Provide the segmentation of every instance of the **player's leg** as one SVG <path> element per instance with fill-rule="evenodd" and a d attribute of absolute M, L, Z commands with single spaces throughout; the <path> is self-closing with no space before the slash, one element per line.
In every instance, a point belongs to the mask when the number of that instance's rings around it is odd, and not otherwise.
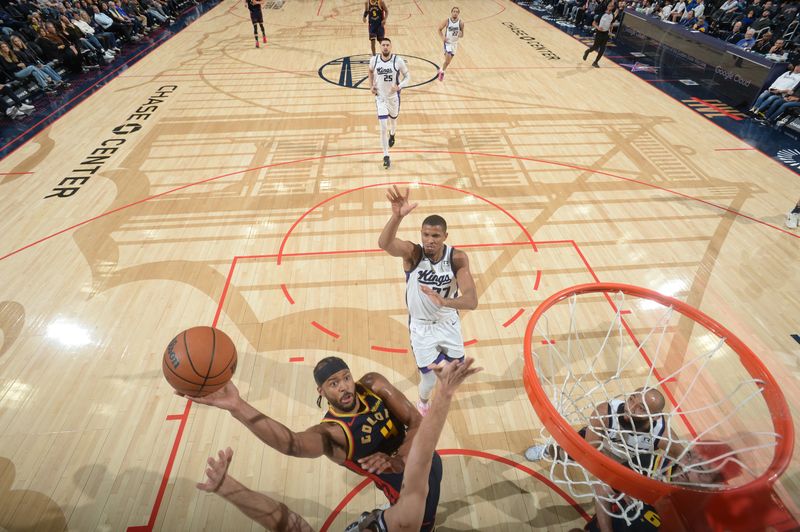
<path fill-rule="evenodd" d="M 599 45 L 597 48 L 597 56 L 595 60 L 592 64 L 592 66 L 599 67 L 599 61 L 603 55 L 605 50 L 608 39 L 608 31 L 601 34 Z"/>
<path fill-rule="evenodd" d="M 399 116 L 400 100 L 400 94 L 396 93 L 393 97 L 387 99 L 387 106 L 389 118 L 389 129 L 388 146 L 391 147 L 395 145 L 395 137 L 397 125 L 397 120 Z"/>
<path fill-rule="evenodd" d="M 262 21 L 259 24 L 261 30 L 262 38 L 262 42 L 266 44 L 267 40 L 265 33 L 265 29 Z"/>
<path fill-rule="evenodd" d="M 418 411 L 425 415 L 429 409 L 429 402 L 436 383 L 435 374 L 427 368 L 432 364 L 438 363 L 445 360 L 445 355 L 441 353 L 436 343 L 436 332 L 434 324 L 419 323 L 412 320 L 410 324 L 410 338 L 412 350 L 420 375 Z"/>
<path fill-rule="evenodd" d="M 389 152 L 389 133 L 388 129 L 389 110 L 387 106 L 386 98 L 376 94 L 376 105 L 380 129 L 381 144 L 383 151 L 383 165 L 385 169 L 388 169 L 390 165 Z"/>
<path fill-rule="evenodd" d="M 372 56 L 376 54 L 376 38 L 374 34 L 370 33 L 369 39 L 370 39 L 371 52 Z"/>
<path fill-rule="evenodd" d="M 257 23 L 258 22 L 253 21 L 252 20 L 253 32 L 255 41 L 255 45 L 257 49 L 259 47 L 259 44 Z"/>

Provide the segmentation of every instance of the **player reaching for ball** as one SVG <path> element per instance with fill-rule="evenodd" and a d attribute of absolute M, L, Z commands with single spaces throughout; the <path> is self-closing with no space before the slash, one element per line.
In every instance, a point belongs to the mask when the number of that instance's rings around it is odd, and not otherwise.
<path fill-rule="evenodd" d="M 204 397 L 188 397 L 193 401 L 227 410 L 267 445 L 286 455 L 303 458 L 315 458 L 324 456 L 358 474 L 371 477 L 392 505 L 396 504 L 404 486 L 404 472 L 416 472 L 413 482 L 416 495 L 410 498 L 417 501 L 424 510 L 421 525 L 414 530 L 433 531 L 442 473 L 441 458 L 434 451 L 435 439 L 424 452 L 417 451 L 415 461 L 410 461 L 412 447 L 423 419 L 407 398 L 380 374 L 372 372 L 355 381 L 346 363 L 339 357 L 325 357 L 314 367 L 314 376 L 319 394 L 318 405 L 326 398 L 329 406 L 321 422 L 302 432 L 295 432 L 259 411 L 242 399 L 235 385 L 231 381 L 221 389 Z M 451 379 L 452 391 L 467 376 L 479 370 L 470 368 L 471 360 L 448 369 L 436 368 L 437 372 Z M 230 460 L 229 452 L 219 456 L 221 461 Z M 407 519 L 406 513 L 400 510 L 398 519 Z M 450 401 L 448 396 L 443 407 L 445 413 Z"/>
<path fill-rule="evenodd" d="M 392 215 L 379 236 L 378 246 L 392 256 L 402 258 L 406 279 L 406 302 L 409 313 L 409 329 L 411 346 L 420 375 L 418 410 L 424 416 L 430 407 L 429 403 L 436 380 L 428 369 L 430 365 L 445 360 L 460 359 L 464 357 L 464 347 L 458 310 L 474 310 L 478 303 L 477 290 L 470 270 L 468 257 L 466 253 L 446 245 L 447 233 L 447 222 L 439 215 L 430 215 L 423 220 L 421 228 L 421 244 L 399 239 L 395 236 L 401 222 L 418 205 L 409 203 L 409 189 L 403 194 L 395 186 L 386 193 L 392 207 Z"/>

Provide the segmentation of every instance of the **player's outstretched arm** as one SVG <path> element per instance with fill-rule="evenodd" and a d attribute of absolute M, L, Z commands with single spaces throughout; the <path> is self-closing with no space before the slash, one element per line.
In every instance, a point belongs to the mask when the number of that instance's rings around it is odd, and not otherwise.
<path fill-rule="evenodd" d="M 412 262 L 415 248 L 413 242 L 397 239 L 396 234 L 402 219 L 419 205 L 416 203 L 409 203 L 409 191 L 408 187 L 402 195 L 395 184 L 393 187 L 387 191 L 386 197 L 390 201 L 392 209 L 392 215 L 379 236 L 378 244 L 380 248 L 386 251 L 391 255 L 397 257 L 401 257 L 408 262 Z"/>
<path fill-rule="evenodd" d="M 406 464 L 402 486 L 398 502 L 383 513 L 389 531 L 418 531 L 422 523 L 428 489 L 428 479 L 434 451 L 442 431 L 453 396 L 459 385 L 468 377 L 482 370 L 482 368 L 472 368 L 474 358 L 465 358 L 463 362 L 459 360 L 431 367 L 438 379 L 437 389 L 428 415 L 424 418 L 413 444 Z"/>
<path fill-rule="evenodd" d="M 197 403 L 213 406 L 226 410 L 265 443 L 282 454 L 296 457 L 309 458 L 314 458 L 324 455 L 334 459 L 334 454 L 338 448 L 331 439 L 330 434 L 325 428 L 317 425 L 301 433 L 296 433 L 277 421 L 259 411 L 240 397 L 238 390 L 232 382 L 228 382 L 223 388 L 203 397 L 195 397 L 187 396 L 187 398 Z"/>
<path fill-rule="evenodd" d="M 300 516 L 292 511 L 284 504 L 276 501 L 267 495 L 252 491 L 227 473 L 234 452 L 228 447 L 225 451 L 219 450 L 218 459 L 211 457 L 207 458 L 206 481 L 197 484 L 197 488 L 204 491 L 216 493 L 223 498 L 234 505 L 246 515 L 269 530 L 291 532 L 314 532 L 309 524 Z"/>

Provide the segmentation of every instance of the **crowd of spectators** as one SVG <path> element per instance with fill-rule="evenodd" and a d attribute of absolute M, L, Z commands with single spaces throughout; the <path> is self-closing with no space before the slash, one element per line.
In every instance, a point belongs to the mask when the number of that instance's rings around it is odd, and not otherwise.
<path fill-rule="evenodd" d="M 761 54 L 772 60 L 797 62 L 800 58 L 800 0 L 786 0 L 781 3 L 768 0 L 708 0 L 642 0 L 631 2 L 608 0 L 543 0 L 552 7 L 554 17 L 568 20 L 580 29 L 589 29 L 593 21 L 605 13 L 610 1 L 613 5 L 616 27 L 623 16 L 625 7 L 630 7 L 643 14 L 659 18 L 718 38 L 744 49 Z"/>
<path fill-rule="evenodd" d="M 158 27 L 170 25 L 184 8 L 196 0 L 1 0 L 0 6 L 0 113 L 11 119 L 22 119 L 34 111 L 33 101 L 41 95 L 53 95 L 69 87 L 69 81 L 73 76 L 108 65 L 125 46 L 137 42 Z"/>

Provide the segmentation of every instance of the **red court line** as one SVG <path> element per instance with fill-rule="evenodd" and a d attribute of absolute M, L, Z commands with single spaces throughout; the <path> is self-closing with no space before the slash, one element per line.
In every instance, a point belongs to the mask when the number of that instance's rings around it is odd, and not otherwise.
<path fill-rule="evenodd" d="M 316 15 L 319 16 L 324 2 L 324 0 L 320 0 L 320 2 Z"/>
<path fill-rule="evenodd" d="M 231 263 L 229 270 L 217 308 L 214 316 L 213 325 L 211 326 L 215 326 L 218 322 L 228 290 L 231 283 L 232 278 L 237 261 L 239 257 L 234 257 Z"/>
<path fill-rule="evenodd" d="M 757 148 L 752 147 L 749 147 L 745 148 L 718 148 L 713 151 L 759 151 L 755 149 Z"/>
<path fill-rule="evenodd" d="M 517 312 L 502 325 L 505 329 L 506 328 L 516 321 L 524 312 L 525 310 L 524 308 L 520 308 Z"/>
<path fill-rule="evenodd" d="M 696 97 L 689 98 L 700 103 L 732 119 L 741 122 L 742 118 L 734 115 L 727 111 L 726 111 L 718 106 Z"/>
<path fill-rule="evenodd" d="M 504 457 L 482 451 L 466 449 L 438 449 L 437 453 L 441 456 L 465 456 L 490 460 L 518 469 L 546 485 L 569 504 L 577 513 L 587 521 L 592 520 L 588 513 L 569 495 L 548 478 L 526 466 Z M 350 501 L 367 486 L 371 483 L 371 478 L 366 478 L 347 494 L 334 509 L 320 528 L 320 532 L 327 532 L 335 519 Z"/>
<path fill-rule="evenodd" d="M 295 305 L 295 302 L 289 293 L 287 288 L 285 284 L 281 283 L 281 288 L 285 297 L 291 305 Z"/>
<path fill-rule="evenodd" d="M 370 349 L 379 352 L 394 353 L 403 354 L 408 352 L 408 350 L 403 348 L 392 348 L 374 345 L 372 345 Z"/>
<path fill-rule="evenodd" d="M 286 233 L 283 238 L 279 248 L 277 263 L 279 266 L 282 262 L 282 259 L 287 242 L 296 227 L 312 212 L 326 203 L 348 194 L 355 192 L 378 187 L 385 187 L 391 185 L 407 185 L 425 186 L 444 189 L 454 191 L 477 198 L 501 211 L 517 225 L 527 238 L 534 251 L 538 251 L 531 235 L 525 226 L 508 211 L 496 203 L 486 198 L 474 193 L 455 187 L 440 184 L 421 182 L 403 182 L 392 182 L 371 184 L 346 190 L 329 197 L 321 201 L 304 212 L 292 225 Z M 445 150 L 432 150 L 428 153 L 458 154 L 459 153 Z M 516 156 L 511 156 L 511 158 L 516 158 Z"/>
<path fill-rule="evenodd" d="M 152 531 L 159 511 L 170 475 L 188 418 L 188 414 L 191 408 L 192 402 L 187 400 L 184 412 L 181 416 L 181 420 L 166 466 L 165 470 L 148 523 L 142 526 L 134 526 L 126 528 L 128 532 L 139 532 Z"/>
<path fill-rule="evenodd" d="M 589 172 L 610 177 L 637 184 L 710 206 L 714 208 L 743 218 L 778 231 L 795 238 L 800 238 L 800 235 L 732 209 L 702 199 L 657 185 L 595 169 L 580 166 L 528 157 L 500 154 L 492 154 L 480 152 L 462 152 L 442 150 L 396 150 L 395 153 L 430 154 L 470 155 L 488 157 L 503 158 L 535 162 Z M 310 157 L 270 164 L 228 173 L 185 184 L 158 194 L 150 196 L 105 212 L 39 239 L 29 244 L 0 256 L 0 261 L 45 241 L 96 220 L 137 205 L 193 186 L 210 182 L 223 178 L 258 170 L 311 161 L 354 156 L 383 154 L 373 150 L 372 152 L 357 152 Z M 773 159 L 768 155 L 758 150 L 768 159 L 785 169 L 786 167 Z M 725 129 L 715 123 L 718 128 Z M 336 196 L 324 201 L 320 205 Z M 535 245 L 531 239 L 531 244 Z"/>
<path fill-rule="evenodd" d="M 542 345 L 546 345 L 550 344 L 552 345 L 556 343 L 556 341 L 554 340 L 546 340 L 544 339 L 540 341 Z"/>
<path fill-rule="evenodd" d="M 538 290 L 540 283 L 542 275 L 542 271 L 541 270 L 537 270 L 536 277 L 533 290 L 535 291 Z"/>
<path fill-rule="evenodd" d="M 34 173 L 32 172 L 0 172 L 0 175 L 31 175 Z"/>
<path fill-rule="evenodd" d="M 184 418 L 184 414 L 175 414 L 171 415 L 166 416 L 166 420 L 177 420 L 182 419 Z"/>
<path fill-rule="evenodd" d="M 466 347 L 477 344 L 478 342 L 478 340 L 477 339 L 474 339 L 464 342 L 464 347 Z"/>
<path fill-rule="evenodd" d="M 304 357 L 300 356 L 296 357 L 291 357 L 289 358 L 289 362 L 302 362 L 305 360 Z"/>
<path fill-rule="evenodd" d="M 422 9 L 417 0 L 414 0 L 414 2 L 420 13 L 424 15 L 424 13 Z"/>
<path fill-rule="evenodd" d="M 320 532 L 326 532 L 338 515 L 351 500 L 360 492 L 373 481 L 369 478 L 366 478 L 346 495 L 334 509 L 320 528 Z"/>
<path fill-rule="evenodd" d="M 315 321 L 311 321 L 311 325 L 315 327 L 319 330 L 328 335 L 336 339 L 340 338 L 340 335 L 337 333 L 328 329 L 317 322 Z"/>
<path fill-rule="evenodd" d="M 620 310 L 620 314 L 623 315 L 627 315 L 632 313 L 632 311 L 630 310 Z"/>

